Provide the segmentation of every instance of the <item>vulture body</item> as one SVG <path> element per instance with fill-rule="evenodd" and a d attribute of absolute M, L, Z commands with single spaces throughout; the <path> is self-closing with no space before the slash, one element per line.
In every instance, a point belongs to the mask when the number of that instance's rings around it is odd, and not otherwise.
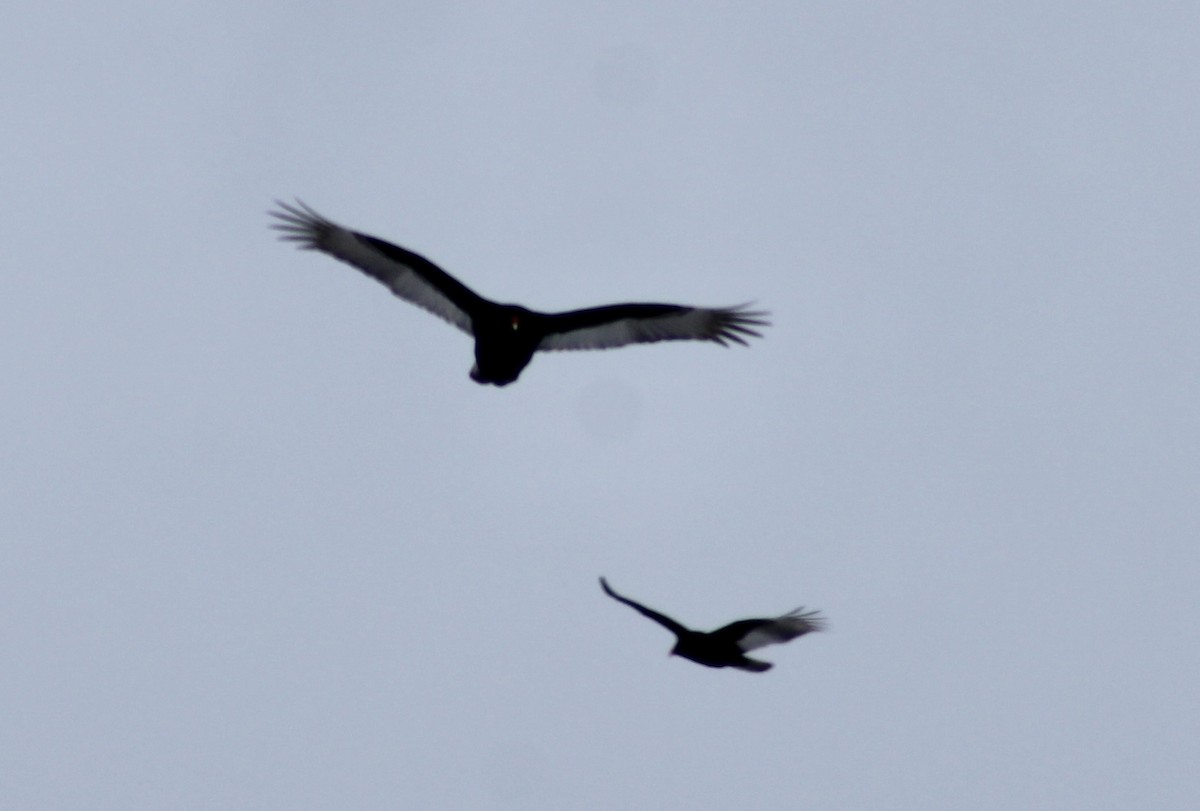
<path fill-rule="evenodd" d="M 326 219 L 298 200 L 294 205 L 277 201 L 278 209 L 268 212 L 279 221 L 271 226 L 282 233 L 280 239 L 297 243 L 302 249 L 317 250 L 349 264 L 384 284 L 398 297 L 427 310 L 472 336 L 475 341 L 475 364 L 469 375 L 476 383 L 503 386 L 515 381 L 537 351 L 598 349 L 669 340 L 703 340 L 725 346 L 732 342 L 746 346 L 748 336 L 762 337 L 756 328 L 768 326 L 764 312 L 747 309 L 747 305 L 724 308 L 701 308 L 670 304 L 635 303 L 611 305 L 556 313 L 543 313 L 512 304 L 501 304 L 482 297 L 423 256 L 370 235 L 355 232 Z"/>
<path fill-rule="evenodd" d="M 773 664 L 747 657 L 747 652 L 767 645 L 786 642 L 811 632 L 824 630 L 825 621 L 818 611 L 805 611 L 801 608 L 775 618 L 739 620 L 710 632 L 702 632 L 689 629 L 671 618 L 619 594 L 601 576 L 600 584 L 607 595 L 632 608 L 671 631 L 677 638 L 671 653 L 705 666 L 716 668 L 731 667 L 753 672 L 766 672 Z"/>

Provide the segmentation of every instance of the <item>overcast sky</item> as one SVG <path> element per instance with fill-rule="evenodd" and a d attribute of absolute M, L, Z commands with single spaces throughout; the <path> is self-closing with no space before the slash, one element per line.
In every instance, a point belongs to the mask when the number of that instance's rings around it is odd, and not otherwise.
<path fill-rule="evenodd" d="M 0 31 L 5 289 L 0 298 L 0 745 L 0 807 L 15 809 L 922 809 L 1194 809 L 1200 802 L 1200 420 L 1200 156 L 1200 13 L 1194 3 L 544 3 L 120 3 L 22 4 Z M 420 251 L 489 297 L 549 310 L 641 299 L 721 306 L 755 299 L 774 324 L 749 350 L 692 343 L 540 356 L 505 390 L 471 383 L 471 340 L 344 265 L 275 241 L 264 214 L 273 199 L 297 196 L 341 223 Z M 805 605 L 828 615 L 831 630 L 761 652 L 776 668 L 760 676 L 667 658 L 672 636 L 599 591 L 601 573 L 619 590 L 700 629 Z"/>

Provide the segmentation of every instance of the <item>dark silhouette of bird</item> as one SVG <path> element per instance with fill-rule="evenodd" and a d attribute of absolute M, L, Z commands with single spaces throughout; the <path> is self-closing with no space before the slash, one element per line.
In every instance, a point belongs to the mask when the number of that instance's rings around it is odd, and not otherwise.
<path fill-rule="evenodd" d="M 293 205 L 277 201 L 278 210 L 268 212 L 280 221 L 271 226 L 282 233 L 281 239 L 298 243 L 302 249 L 318 250 L 347 263 L 386 285 L 396 296 L 425 309 L 474 337 L 476 362 L 469 375 L 476 383 L 503 386 L 515 381 L 537 351 L 597 349 L 668 340 L 704 340 L 726 346 L 731 342 L 747 346 L 746 336 L 762 337 L 756 328 L 767 326 L 765 312 L 747 309 L 748 304 L 727 308 L 700 308 L 670 304 L 637 303 L 619 304 L 555 313 L 538 312 L 513 304 L 498 304 L 479 295 L 427 259 L 411 251 L 366 234 L 355 232 L 328 220 L 300 201 Z"/>
<path fill-rule="evenodd" d="M 664 615 L 619 594 L 610 587 L 605 578 L 601 577 L 600 583 L 605 593 L 614 599 L 631 607 L 675 634 L 677 640 L 670 653 L 712 668 L 731 667 L 753 672 L 766 672 L 773 664 L 746 657 L 747 652 L 767 645 L 786 642 L 810 632 L 825 630 L 825 619 L 816 611 L 804 611 L 802 607 L 779 617 L 736 621 L 711 632 L 693 631 Z"/>

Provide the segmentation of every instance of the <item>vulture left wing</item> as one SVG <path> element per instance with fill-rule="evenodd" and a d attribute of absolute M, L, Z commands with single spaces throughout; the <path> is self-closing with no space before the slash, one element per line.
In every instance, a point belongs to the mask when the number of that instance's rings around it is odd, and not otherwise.
<path fill-rule="evenodd" d="M 601 577 L 600 582 L 605 593 L 614 599 L 630 607 L 674 633 L 677 637 L 687 633 L 689 629 L 671 618 L 617 593 L 610 587 L 605 578 Z"/>
<path fill-rule="evenodd" d="M 469 334 L 473 334 L 471 315 L 484 301 L 480 296 L 429 260 L 415 253 L 372 236 L 351 231 L 325 218 L 300 201 L 293 205 L 277 201 L 278 209 L 269 213 L 280 221 L 271 226 L 282 233 L 281 240 L 297 242 L 302 249 L 319 250 L 353 266 L 386 285 L 395 295 L 436 315 Z"/>
<path fill-rule="evenodd" d="M 730 342 L 747 345 L 746 336 L 762 337 L 756 328 L 769 325 L 764 312 L 746 309 L 747 305 L 728 308 L 698 308 L 667 304 L 618 304 L 547 315 L 545 323 L 547 334 L 537 348 L 542 351 L 614 348 L 634 343 L 649 343 L 666 340 L 706 340 L 725 346 Z"/>

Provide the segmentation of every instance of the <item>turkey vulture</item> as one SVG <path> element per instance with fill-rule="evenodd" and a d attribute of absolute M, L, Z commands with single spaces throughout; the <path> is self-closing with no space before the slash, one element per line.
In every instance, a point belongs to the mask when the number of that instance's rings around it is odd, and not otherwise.
<path fill-rule="evenodd" d="M 746 652 L 771 644 L 786 642 L 810 632 L 824 630 L 825 621 L 818 611 L 805 612 L 802 607 L 779 617 L 764 619 L 747 619 L 734 622 L 711 632 L 692 631 L 670 618 L 619 594 L 610 587 L 605 578 L 601 577 L 599 582 L 606 594 L 665 627 L 678 638 L 670 653 L 709 667 L 733 667 L 753 672 L 764 672 L 771 668 L 772 664 L 747 657 Z"/>
<path fill-rule="evenodd" d="M 747 304 L 728 308 L 698 308 L 669 304 L 629 303 L 555 313 L 536 312 L 517 305 L 496 303 L 480 296 L 421 255 L 371 236 L 355 232 L 324 218 L 299 200 L 293 205 L 277 201 L 278 209 L 268 213 L 279 220 L 270 227 L 283 233 L 281 239 L 298 243 L 300 248 L 322 251 L 355 267 L 386 285 L 395 295 L 433 313 L 474 337 L 476 362 L 469 375 L 476 383 L 503 386 L 515 381 L 537 351 L 613 348 L 629 344 L 688 339 L 710 341 L 725 346 L 730 342 L 746 345 L 746 336 L 762 337 L 756 328 L 768 325 L 765 312 L 747 309 Z"/>

